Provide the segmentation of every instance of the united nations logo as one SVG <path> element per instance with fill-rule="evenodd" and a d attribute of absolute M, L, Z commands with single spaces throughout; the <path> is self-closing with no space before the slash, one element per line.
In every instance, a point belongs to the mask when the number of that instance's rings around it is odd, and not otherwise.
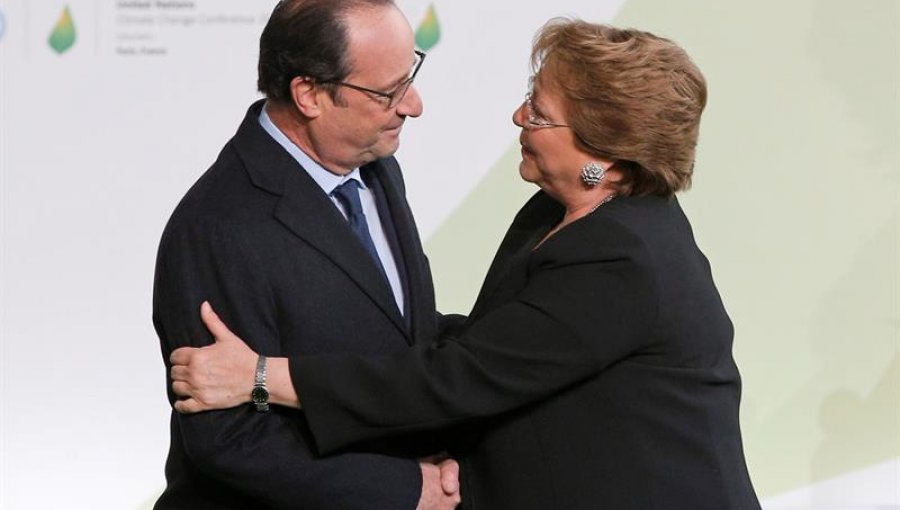
<path fill-rule="evenodd" d="M 441 38 L 441 28 L 434 0 L 407 0 L 402 2 L 405 15 L 415 29 L 414 35 L 415 39 L 415 45 L 419 50 L 427 52 L 437 45 Z M 421 20 L 417 23 L 416 24 L 416 20 Z"/>

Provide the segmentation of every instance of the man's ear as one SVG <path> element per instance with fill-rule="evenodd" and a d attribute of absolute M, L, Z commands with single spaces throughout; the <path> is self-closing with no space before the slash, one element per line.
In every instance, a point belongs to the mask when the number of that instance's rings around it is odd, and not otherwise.
<path fill-rule="evenodd" d="M 305 77 L 294 77 L 290 84 L 290 88 L 293 102 L 301 114 L 308 118 L 315 118 L 319 116 L 321 112 L 319 105 L 319 96 L 318 91 L 313 80 Z"/>

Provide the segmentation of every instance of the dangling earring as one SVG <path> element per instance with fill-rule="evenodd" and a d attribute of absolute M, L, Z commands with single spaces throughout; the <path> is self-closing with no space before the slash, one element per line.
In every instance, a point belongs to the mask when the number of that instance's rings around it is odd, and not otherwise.
<path fill-rule="evenodd" d="M 581 177 L 584 183 L 589 187 L 593 187 L 601 183 L 605 177 L 606 169 L 596 162 L 589 162 L 581 169 Z"/>

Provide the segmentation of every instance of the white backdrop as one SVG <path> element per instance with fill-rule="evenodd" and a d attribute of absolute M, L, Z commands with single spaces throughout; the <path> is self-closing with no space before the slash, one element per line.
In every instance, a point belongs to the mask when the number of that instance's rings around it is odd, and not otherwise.
<path fill-rule="evenodd" d="M 150 317 L 153 268 L 158 238 L 173 207 L 196 178 L 210 165 L 255 98 L 257 39 L 274 1 L 0 0 L 0 373 L 0 509 L 147 509 L 164 486 L 163 465 L 168 446 L 168 404 L 165 397 L 164 371 Z M 409 197 L 434 264 L 442 307 L 464 312 L 488 262 L 486 255 L 460 266 L 464 254 L 447 241 L 447 232 L 481 232 L 471 217 L 489 226 L 480 245 L 495 245 L 515 206 L 532 189 L 518 185 L 510 150 L 518 136 L 509 118 L 525 90 L 529 44 L 536 29 L 552 15 L 575 15 L 596 21 L 616 21 L 618 16 L 684 42 L 706 72 L 714 95 L 727 99 L 710 107 L 711 123 L 741 96 L 746 108 L 748 84 L 726 80 L 732 60 L 720 57 L 731 47 L 717 37 L 698 43 L 704 19 L 672 28 L 643 12 L 664 12 L 667 4 L 653 0 L 576 0 L 499 2 L 409 0 L 398 2 L 416 28 L 431 4 L 438 16 L 442 37 L 430 51 L 416 84 L 425 100 L 425 115 L 407 122 L 398 156 L 405 169 Z M 753 274 L 772 268 L 728 262 L 745 250 L 748 239 L 730 236 L 729 224 L 751 224 L 750 212 L 720 215 L 748 192 L 733 187 L 743 176 L 699 182 L 685 203 L 709 254 L 739 330 L 738 350 L 751 406 L 745 437 L 752 473 L 770 508 L 899 508 L 900 435 L 881 432 L 883 451 L 821 470 L 815 448 L 800 451 L 789 469 L 765 444 L 799 442 L 818 433 L 818 424 L 794 416 L 773 430 L 754 419 L 768 411 L 764 403 L 786 390 L 765 385 L 773 344 L 752 341 L 778 330 L 804 346 L 816 343 L 790 331 L 797 325 L 786 317 L 764 329 L 753 318 L 769 294 L 752 286 Z M 876 246 L 867 238 L 821 229 L 805 236 L 836 236 L 835 243 L 872 254 L 885 278 L 853 288 L 855 304 L 865 303 L 873 291 L 886 311 L 860 370 L 870 373 L 866 388 L 881 388 L 887 407 L 865 423 L 900 428 L 900 391 L 896 384 L 898 342 L 897 203 L 897 153 L 888 151 L 887 162 L 876 167 L 883 207 L 872 210 L 872 225 L 889 229 Z M 736 140 L 765 140 L 763 120 L 727 128 L 701 141 L 700 175 L 704 156 Z M 761 244 L 777 238 L 788 251 L 798 242 L 787 224 L 746 234 Z M 820 23 L 813 0 L 785 15 L 802 27 Z M 728 18 L 722 3 L 692 1 L 682 7 Z M 819 383 L 829 377 L 813 370 L 788 382 L 793 389 Z M 887 111 L 900 112 L 896 89 L 875 89 Z M 825 112 L 805 121 L 812 126 L 826 119 L 850 123 L 851 113 Z M 900 16 L 873 29 L 893 44 Z M 898 114 L 886 115 L 878 124 L 898 141 Z M 896 86 L 898 62 L 882 63 L 882 78 Z M 842 273 L 842 266 L 822 255 L 821 274 Z M 809 198 L 795 211 L 800 217 L 825 207 Z M 818 394 L 804 397 L 815 408 L 831 403 Z M 810 300 L 829 296 L 828 279 Z M 856 404 L 839 401 L 831 406 L 840 414 Z M 872 2 L 896 16 L 895 2 Z M 837 177 L 843 169 L 826 165 L 817 169 Z M 464 279 L 462 291 L 439 282 Z M 504 182 L 499 196 L 491 186 L 495 175 Z M 857 325 L 867 318 L 851 316 L 845 320 Z M 490 189 L 491 200 L 478 199 Z"/>

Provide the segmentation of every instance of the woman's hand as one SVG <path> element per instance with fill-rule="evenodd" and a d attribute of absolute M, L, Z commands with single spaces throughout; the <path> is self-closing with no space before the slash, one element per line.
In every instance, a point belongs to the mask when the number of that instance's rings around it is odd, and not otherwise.
<path fill-rule="evenodd" d="M 172 388 L 175 394 L 182 398 L 175 403 L 175 410 L 182 413 L 193 413 L 202 411 L 234 407 L 250 401 L 250 397 L 254 382 L 258 355 L 252 350 L 221 321 L 208 302 L 201 304 L 201 319 L 214 337 L 214 344 L 200 348 L 184 347 L 172 352 L 170 357 L 171 367 Z"/>

